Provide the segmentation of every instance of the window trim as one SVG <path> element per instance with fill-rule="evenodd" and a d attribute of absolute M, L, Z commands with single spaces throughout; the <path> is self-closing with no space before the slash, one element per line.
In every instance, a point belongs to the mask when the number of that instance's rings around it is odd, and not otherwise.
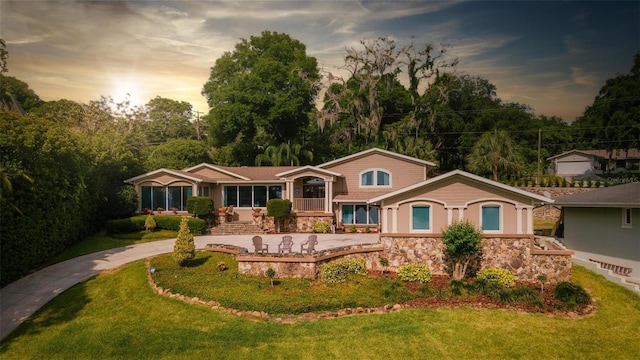
<path fill-rule="evenodd" d="M 379 207 L 369 205 L 365 203 L 343 203 L 340 207 L 340 222 L 342 225 L 371 226 L 378 226 L 380 222 L 380 215 L 381 211 Z M 366 206 L 367 210 L 366 215 L 366 223 L 357 223 L 356 218 L 356 206 Z M 344 223 L 344 212 L 343 210 L 345 206 L 349 206 L 353 209 L 352 216 L 353 222 L 349 223 Z M 371 213 L 371 209 L 377 209 L 377 214 L 378 222 L 374 223 L 370 223 Z"/>
<path fill-rule="evenodd" d="M 418 202 L 410 205 L 409 210 L 410 208 L 410 212 L 409 221 L 410 219 L 409 229 L 410 233 L 433 233 L 433 206 L 431 203 L 423 202 Z M 425 207 L 429 208 L 428 229 L 414 229 L 414 222 L 413 209 L 416 207 Z"/>
<path fill-rule="evenodd" d="M 479 209 L 479 223 L 483 233 L 488 234 L 502 234 L 504 231 L 504 226 L 503 221 L 504 219 L 503 204 L 495 202 L 486 202 L 480 204 Z M 498 230 L 488 230 L 484 229 L 483 224 L 483 207 L 498 207 L 498 217 L 499 215 L 498 224 Z"/>
<path fill-rule="evenodd" d="M 622 222 L 621 227 L 624 228 L 633 228 L 632 220 L 633 218 L 633 213 L 632 208 L 622 208 Z"/>
<path fill-rule="evenodd" d="M 392 188 L 392 174 L 389 170 L 381 168 L 369 168 L 360 172 L 358 176 L 359 186 L 361 188 Z M 389 185 L 378 185 L 378 173 L 381 172 L 388 174 L 389 181 Z M 362 176 L 369 172 L 373 172 L 372 179 L 373 185 L 364 185 L 362 181 Z"/>

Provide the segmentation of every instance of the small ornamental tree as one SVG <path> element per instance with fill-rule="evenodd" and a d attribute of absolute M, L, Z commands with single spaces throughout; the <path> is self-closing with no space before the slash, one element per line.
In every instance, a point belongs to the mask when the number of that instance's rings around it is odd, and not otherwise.
<path fill-rule="evenodd" d="M 173 257 L 176 262 L 181 266 L 185 266 L 189 261 L 195 257 L 195 245 L 193 236 L 189 230 L 187 217 L 183 216 L 181 221 L 179 230 L 177 238 L 174 246 Z"/>
<path fill-rule="evenodd" d="M 448 226 L 442 233 L 444 245 L 444 253 L 452 259 L 454 263 L 454 267 L 452 276 L 456 280 L 460 280 L 464 278 L 469 263 L 473 257 L 480 253 L 482 249 L 481 242 L 482 238 L 482 234 L 480 230 L 475 228 L 473 224 L 467 221 L 454 223 Z"/>
<path fill-rule="evenodd" d="M 145 220 L 145 224 L 144 224 L 146 232 L 152 232 L 157 226 L 157 224 L 152 215 L 148 214 Z"/>

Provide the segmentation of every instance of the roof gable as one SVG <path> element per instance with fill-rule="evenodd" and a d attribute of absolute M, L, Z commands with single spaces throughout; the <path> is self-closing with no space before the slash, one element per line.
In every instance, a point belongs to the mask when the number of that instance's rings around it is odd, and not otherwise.
<path fill-rule="evenodd" d="M 459 170 L 452 171 L 413 185 L 398 190 L 369 200 L 369 203 L 374 203 L 424 187 L 434 184 L 453 177 L 461 177 L 492 187 L 499 189 L 545 203 L 552 203 L 555 201 L 550 198 L 525 191 L 469 173 Z"/>
<path fill-rule="evenodd" d="M 206 163 L 201 163 L 201 164 L 191 167 L 184 169 L 183 170 L 183 171 L 191 173 L 199 169 L 205 168 L 222 173 L 235 178 L 242 180 L 251 180 L 251 179 L 233 172 L 221 167 Z"/>
<path fill-rule="evenodd" d="M 359 158 L 375 153 L 411 162 L 416 163 L 427 166 L 436 167 L 434 163 L 420 159 L 404 155 L 374 147 L 357 153 L 340 158 L 318 165 L 317 167 L 322 168 L 327 167 L 346 162 L 352 161 Z"/>
<path fill-rule="evenodd" d="M 129 183 L 133 184 L 142 180 L 153 178 L 157 176 L 162 174 L 166 174 L 174 176 L 178 178 L 192 180 L 190 181 L 201 182 L 208 180 L 188 172 L 180 170 L 175 170 L 162 168 L 128 179 L 124 180 L 125 183 Z"/>
<path fill-rule="evenodd" d="M 324 169 L 314 166 L 304 166 L 302 167 L 294 168 L 283 172 L 277 173 L 276 176 L 285 177 L 308 171 L 316 173 L 338 177 L 342 176 L 342 174 L 332 171 Z"/>

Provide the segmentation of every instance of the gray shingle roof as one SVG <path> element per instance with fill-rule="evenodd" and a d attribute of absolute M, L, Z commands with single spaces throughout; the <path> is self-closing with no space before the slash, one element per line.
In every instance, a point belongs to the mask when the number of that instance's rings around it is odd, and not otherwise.
<path fill-rule="evenodd" d="M 595 190 L 588 192 L 574 194 L 561 197 L 555 199 L 554 205 L 570 207 L 619 207 L 640 208 L 640 181 L 631 183 L 604 188 Z"/>

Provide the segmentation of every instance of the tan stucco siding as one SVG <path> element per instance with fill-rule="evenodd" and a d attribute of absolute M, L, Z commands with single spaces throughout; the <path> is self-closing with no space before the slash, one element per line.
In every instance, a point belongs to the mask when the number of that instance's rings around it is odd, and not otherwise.
<path fill-rule="evenodd" d="M 161 176 L 154 179 L 150 179 L 145 181 L 138 184 L 138 186 L 168 186 L 166 185 L 173 186 L 193 186 L 193 183 L 185 180 L 176 178 L 171 176 L 165 175 L 166 176 Z"/>
<path fill-rule="evenodd" d="M 345 193 L 349 191 L 365 191 L 371 188 L 360 188 L 360 176 L 363 171 L 370 169 L 378 169 L 387 171 L 391 176 L 391 186 L 387 188 L 391 191 L 397 190 L 422 181 L 426 180 L 426 166 L 405 161 L 380 154 L 370 154 L 370 155 L 355 159 L 351 161 L 334 165 L 325 169 L 345 175 L 344 176 L 345 181 L 335 188 L 335 192 L 340 192 Z"/>
<path fill-rule="evenodd" d="M 452 178 L 403 193 L 383 201 L 383 207 L 392 210 L 385 210 L 384 224 L 386 232 L 409 233 L 414 232 L 411 227 L 411 206 L 420 203 L 428 204 L 431 208 L 430 212 L 431 220 L 431 232 L 438 233 L 451 222 L 466 220 L 478 227 L 482 227 L 481 212 L 481 206 L 498 206 L 500 210 L 500 228 L 493 233 L 506 234 L 532 234 L 529 217 L 533 207 L 531 200 L 521 195 L 463 178 Z M 396 209 L 395 218 L 392 209 Z"/>

